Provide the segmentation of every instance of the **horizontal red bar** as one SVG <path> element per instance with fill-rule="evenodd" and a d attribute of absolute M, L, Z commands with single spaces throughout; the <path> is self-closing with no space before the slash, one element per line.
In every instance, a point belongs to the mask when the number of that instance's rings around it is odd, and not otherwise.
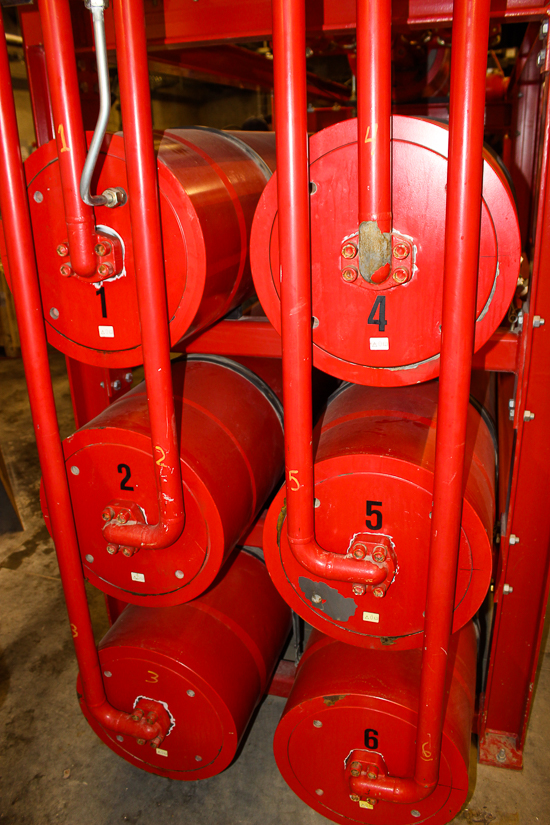
<path fill-rule="evenodd" d="M 517 369 L 517 362 L 519 343 L 520 339 L 519 335 L 512 333 L 507 330 L 497 329 L 486 344 L 474 355 L 472 368 L 495 372 L 505 372 L 514 373 Z"/>
<path fill-rule="evenodd" d="M 224 320 L 199 335 L 190 341 L 186 340 L 173 347 L 174 351 L 202 353 L 206 352 L 222 355 L 236 355 L 280 358 L 282 354 L 281 337 L 265 318 L 255 319 L 246 318 L 239 320 Z"/>

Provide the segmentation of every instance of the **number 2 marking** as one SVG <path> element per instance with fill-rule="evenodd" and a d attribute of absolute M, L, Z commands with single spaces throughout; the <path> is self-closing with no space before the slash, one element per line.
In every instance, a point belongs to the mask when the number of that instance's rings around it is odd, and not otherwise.
<path fill-rule="evenodd" d="M 151 678 L 144 680 L 148 683 L 158 683 L 159 679 L 159 675 L 156 673 L 152 671 L 148 670 L 147 673 L 151 675 L 152 678 Z"/>
<path fill-rule="evenodd" d="M 71 152 L 70 147 L 67 146 L 65 138 L 64 127 L 62 123 L 60 123 L 57 130 L 60 137 L 62 149 L 61 147 L 61 153 L 66 152 Z"/>
<path fill-rule="evenodd" d="M 125 472 L 124 478 L 122 480 L 120 484 L 120 489 L 126 491 L 133 491 L 134 487 L 126 485 L 131 477 L 131 472 L 130 467 L 126 464 L 120 463 L 117 468 L 118 473 L 122 473 Z"/>
<path fill-rule="evenodd" d="M 300 484 L 297 477 L 298 471 L 296 470 L 288 470 L 288 482 L 296 486 L 289 487 L 293 491 L 298 491 L 300 488 Z"/>

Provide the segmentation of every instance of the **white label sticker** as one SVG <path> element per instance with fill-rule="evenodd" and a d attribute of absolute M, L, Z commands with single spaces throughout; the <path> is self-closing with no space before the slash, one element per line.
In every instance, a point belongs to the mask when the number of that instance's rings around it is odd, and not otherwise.
<path fill-rule="evenodd" d="M 374 809 L 374 804 L 366 800 L 360 800 L 359 805 L 361 808 Z"/>
<path fill-rule="evenodd" d="M 165 750 L 160 748 L 156 748 L 156 753 L 159 755 L 166 757 L 168 756 L 168 751 Z"/>
<path fill-rule="evenodd" d="M 370 350 L 389 350 L 389 337 L 372 337 L 369 339 L 370 343 Z"/>
<path fill-rule="evenodd" d="M 379 623 L 379 618 L 380 614 L 371 612 L 363 612 L 363 620 L 366 621 L 375 623 Z"/>
<path fill-rule="evenodd" d="M 131 579 L 134 581 L 145 582 L 145 578 L 144 574 L 135 572 L 131 572 Z"/>
<path fill-rule="evenodd" d="M 104 338 L 114 338 L 114 326 L 103 326 L 99 325 L 98 328 L 99 333 L 99 337 Z M 372 350 L 372 345 L 371 348 Z"/>

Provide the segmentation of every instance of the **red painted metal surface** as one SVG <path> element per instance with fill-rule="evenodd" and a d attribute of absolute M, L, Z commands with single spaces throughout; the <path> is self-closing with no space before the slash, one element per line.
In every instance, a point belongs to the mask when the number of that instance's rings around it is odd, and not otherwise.
<path fill-rule="evenodd" d="M 116 736 L 95 722 L 82 698 L 81 707 L 93 729 L 112 750 L 132 764 L 149 772 L 181 780 L 201 779 L 218 774 L 231 763 L 254 710 L 265 692 L 291 627 L 291 612 L 275 590 L 261 561 L 242 551 L 209 592 L 189 604 L 152 610 L 131 605 L 125 609 L 100 644 L 100 660 L 109 700 L 130 714 L 143 696 L 163 705 L 170 716 L 172 727 L 160 745 L 152 748 L 127 736 Z"/>
<path fill-rule="evenodd" d="M 61 193 L 64 206 L 64 219 L 73 270 L 81 277 L 89 278 L 95 275 L 97 264 L 94 248 L 94 210 L 82 202 L 79 191 L 80 178 L 86 155 L 81 109 L 73 104 L 79 100 L 79 95 L 70 12 L 68 0 L 40 0 L 39 6 L 43 33 L 45 58 L 48 76 L 61 184 L 60 190 L 57 194 L 56 209 L 59 210 Z"/>
<path fill-rule="evenodd" d="M 437 376 L 440 366 L 448 141 L 449 133 L 445 126 L 414 118 L 393 116 L 393 228 L 399 233 L 393 244 L 392 271 L 382 283 L 368 282 L 359 272 L 361 251 L 357 230 L 357 129 L 355 120 L 339 123 L 310 138 L 310 176 L 316 187 L 311 196 L 312 277 L 313 361 L 317 367 L 346 380 L 373 385 L 394 385 L 415 383 Z M 476 350 L 487 341 L 505 315 L 516 287 L 521 249 L 514 199 L 504 175 L 490 154 L 485 151 L 481 246 L 476 311 Z M 251 241 L 251 261 L 257 292 L 267 316 L 278 331 L 281 327 L 277 194 L 277 173 L 264 191 L 255 216 Z M 303 229 L 296 243 L 304 246 L 307 234 Z M 286 245 L 289 232 L 281 233 Z"/>
<path fill-rule="evenodd" d="M 34 256 L 30 217 L 19 145 L 19 139 L 3 25 L 0 15 L 0 209 L 3 215 L 8 258 L 11 265 L 13 287 L 22 353 L 39 456 L 43 472 L 45 494 L 49 504 L 52 529 L 76 655 L 82 680 L 82 688 L 91 714 L 109 729 L 152 740 L 159 734 L 159 723 L 151 724 L 145 720 L 134 721 L 130 715 L 112 707 L 106 699 L 90 619 L 57 421 L 42 314 L 42 309 Z"/>
<path fill-rule="evenodd" d="M 112 370 L 87 365 L 67 357 L 66 361 L 69 384 L 76 428 L 80 428 L 93 419 L 131 388 L 133 379 L 132 372 L 128 370 Z"/>
<path fill-rule="evenodd" d="M 248 257 L 248 242 L 255 206 L 274 164 L 275 135 L 268 133 L 239 133 L 239 139 L 213 129 L 171 130 L 157 137 L 160 206 L 171 344 L 175 345 L 184 335 L 210 325 L 253 293 Z M 100 367 L 127 368 L 143 362 L 142 337 L 136 290 L 137 263 L 144 259 L 140 250 L 145 226 L 132 227 L 131 202 L 115 209 L 96 207 L 96 221 L 108 243 L 122 245 L 124 258 L 94 284 L 62 273 L 61 266 L 73 267 L 70 255 L 59 256 L 58 247 L 68 240 L 63 215 L 59 210 L 60 182 L 55 146 L 52 142 L 29 156 L 27 172 L 40 279 L 49 341 L 72 358 Z M 98 166 L 101 170 L 93 185 L 97 192 L 116 185 L 127 189 L 127 158 L 121 134 L 106 138 Z M 253 154 L 260 150 L 262 159 Z"/>
<path fill-rule="evenodd" d="M 290 494 L 282 488 L 269 509 L 264 530 L 264 551 L 270 574 L 281 593 L 297 613 L 319 630 L 352 645 L 391 650 L 422 646 L 429 562 L 428 552 L 432 509 L 438 386 L 436 382 L 411 388 L 383 389 L 348 387 L 334 395 L 315 433 L 315 528 L 317 540 L 325 550 L 348 558 L 358 571 L 370 560 L 370 579 L 334 579 L 321 569 L 310 571 L 294 556 L 286 537 L 286 504 Z M 473 405 L 469 408 L 466 454 L 468 458 L 453 629 L 458 630 L 474 615 L 488 591 L 492 572 L 492 541 L 495 512 L 495 448 L 490 431 Z M 387 562 L 392 556 L 395 562 L 387 570 Z"/>
<path fill-rule="evenodd" d="M 403 825 L 422 821 L 444 825 L 457 814 L 467 795 L 471 724 L 474 711 L 476 647 L 474 629 L 469 625 L 451 640 L 449 677 L 446 684 L 446 712 L 442 745 L 442 762 L 438 784 L 432 795 L 421 802 L 402 804 L 374 800 L 365 784 L 369 777 L 387 769 L 393 776 L 410 775 L 414 769 L 421 659 L 420 651 L 382 652 L 355 649 L 313 631 L 309 644 L 299 664 L 296 681 L 275 734 L 274 749 L 277 763 L 285 780 L 300 798 L 325 817 L 341 824 L 355 822 L 384 825 Z"/>
<path fill-rule="evenodd" d="M 152 607 L 180 604 L 197 597 L 209 586 L 242 535 L 249 530 L 282 473 L 283 457 L 282 410 L 276 395 L 254 374 L 227 359 L 196 355 L 197 359 L 172 365 L 177 428 L 181 446 L 180 461 L 186 518 L 182 534 L 164 549 L 133 549 L 110 539 L 104 525 L 105 512 L 112 521 L 121 513 L 137 505 L 137 518 L 150 524 L 155 519 L 157 504 L 153 456 L 144 384 L 139 385 L 82 429 L 65 440 L 64 449 L 80 551 L 86 578 L 102 591 L 130 603 Z M 271 360 L 258 366 L 258 372 L 281 388 L 280 362 Z"/>

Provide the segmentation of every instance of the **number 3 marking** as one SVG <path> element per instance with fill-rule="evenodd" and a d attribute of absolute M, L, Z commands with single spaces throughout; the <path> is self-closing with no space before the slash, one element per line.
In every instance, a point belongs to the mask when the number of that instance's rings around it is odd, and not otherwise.
<path fill-rule="evenodd" d="M 144 680 L 148 683 L 158 683 L 159 678 L 158 674 L 150 670 L 146 672 L 151 675 L 152 678 Z"/>
<path fill-rule="evenodd" d="M 75 624 L 71 623 L 71 625 L 70 625 L 73 638 L 79 637 L 78 636 L 78 632 L 77 627 Z"/>
<path fill-rule="evenodd" d="M 296 486 L 289 487 L 293 491 L 298 491 L 300 488 L 300 484 L 297 477 L 298 471 L 296 470 L 288 470 L 288 482 Z"/>

